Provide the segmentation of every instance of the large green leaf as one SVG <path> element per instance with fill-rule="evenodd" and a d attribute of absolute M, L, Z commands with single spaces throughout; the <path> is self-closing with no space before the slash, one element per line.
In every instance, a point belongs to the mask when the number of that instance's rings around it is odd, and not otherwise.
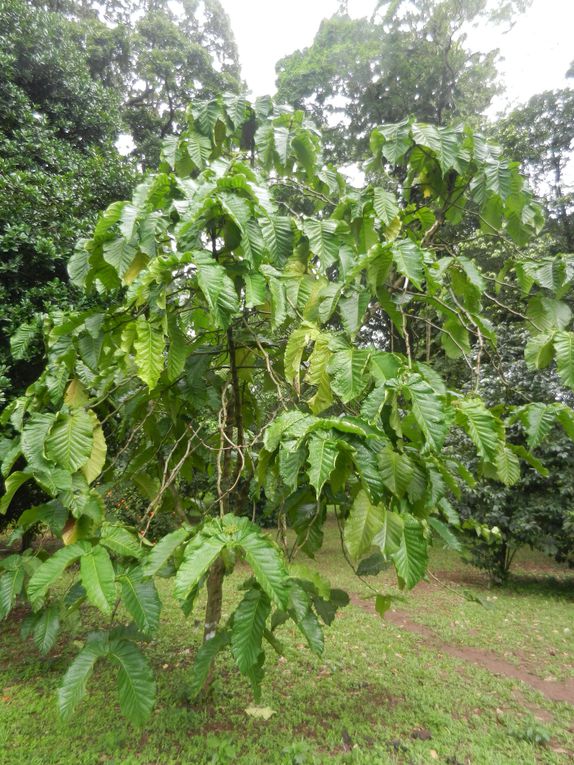
<path fill-rule="evenodd" d="M 317 159 L 315 146 L 309 134 L 304 132 L 295 136 L 291 142 L 291 146 L 296 156 L 299 163 L 305 170 L 308 176 L 312 176 Z"/>
<path fill-rule="evenodd" d="M 16 492 L 24 483 L 32 478 L 32 474 L 25 471 L 17 471 L 8 476 L 4 483 L 4 494 L 0 500 L 0 514 L 5 514 Z"/>
<path fill-rule="evenodd" d="M 207 571 L 218 556 L 225 545 L 223 540 L 198 532 L 186 546 L 183 561 L 177 572 L 175 583 L 175 593 L 178 599 L 183 601 Z M 149 569 L 145 569 L 147 574 Z"/>
<path fill-rule="evenodd" d="M 279 452 L 279 458 L 278 463 L 280 476 L 285 485 L 293 491 L 297 490 L 298 480 L 298 475 L 306 460 L 306 453 L 304 448 L 300 447 L 293 450 L 287 448 L 287 445 L 283 444 Z"/>
<path fill-rule="evenodd" d="M 202 169 L 211 152 L 211 143 L 208 138 L 194 131 L 189 131 L 185 137 L 185 146 L 191 160 L 197 169 Z"/>
<path fill-rule="evenodd" d="M 119 237 L 103 245 L 103 254 L 104 260 L 114 268 L 120 277 L 124 276 L 128 270 L 137 253 L 136 248 L 127 240 L 123 237 Z"/>
<path fill-rule="evenodd" d="M 69 565 L 79 559 L 86 551 L 90 547 L 85 543 L 77 543 L 59 549 L 37 568 L 28 583 L 27 589 L 28 597 L 34 607 L 40 603 L 50 586 L 55 583 Z"/>
<path fill-rule="evenodd" d="M 231 640 L 231 649 L 240 671 L 245 674 L 256 664 L 261 650 L 262 639 L 266 621 L 271 609 L 270 601 L 266 593 L 258 589 L 249 589 L 234 613 Z"/>
<path fill-rule="evenodd" d="M 89 601 L 106 615 L 110 616 L 115 603 L 116 596 L 115 577 L 115 572 L 107 550 L 102 545 L 97 545 L 81 557 L 80 566 L 81 581 L 85 589 Z"/>
<path fill-rule="evenodd" d="M 423 577 L 426 572 L 428 553 L 427 545 L 420 522 L 411 516 L 405 516 L 404 521 L 403 534 L 399 549 L 391 556 L 394 563 L 401 586 L 405 586 L 410 589 Z"/>
<path fill-rule="evenodd" d="M 383 554 L 388 558 L 400 548 L 402 542 L 403 536 L 404 523 L 402 517 L 397 513 L 387 510 L 384 516 L 384 524 L 373 540 L 373 544 L 377 545 Z"/>
<path fill-rule="evenodd" d="M 135 361 L 140 379 L 147 384 L 150 390 L 155 388 L 164 367 L 164 354 L 165 344 L 163 331 L 160 327 L 150 322 L 141 315 L 136 322 L 137 338 L 134 343 L 135 355 Z"/>
<path fill-rule="evenodd" d="M 371 503 L 365 491 L 360 491 L 353 503 L 349 516 L 346 521 L 344 531 L 344 542 L 351 558 L 356 561 L 360 558 L 370 549 L 376 535 L 384 526 L 386 509 L 380 505 L 375 505 Z"/>
<path fill-rule="evenodd" d="M 140 571 L 133 571 L 121 576 L 122 598 L 125 607 L 140 630 L 146 635 L 154 632 L 158 629 L 161 607 L 161 603 L 153 579 L 143 579 Z"/>
<path fill-rule="evenodd" d="M 551 431 L 556 419 L 557 412 L 553 406 L 540 403 L 534 403 L 526 406 L 521 419 L 525 424 L 528 437 L 528 448 L 533 449 L 540 445 Z"/>
<path fill-rule="evenodd" d="M 379 463 L 381 471 L 381 476 L 385 485 L 391 492 L 397 496 L 403 496 L 407 489 L 413 475 L 413 466 L 411 461 L 407 454 L 393 450 L 390 446 L 382 449 L 379 455 Z"/>
<path fill-rule="evenodd" d="M 305 221 L 303 226 L 305 234 L 308 237 L 311 251 L 314 255 L 318 257 L 322 268 L 325 270 L 336 262 L 340 245 L 335 233 L 337 229 L 337 222 L 330 220 L 323 220 L 309 219 Z"/>
<path fill-rule="evenodd" d="M 355 443 L 352 458 L 363 487 L 367 492 L 373 502 L 378 502 L 384 491 L 384 486 L 380 470 L 376 453 L 363 443 Z"/>
<path fill-rule="evenodd" d="M 422 251 L 416 243 L 408 239 L 398 241 L 394 241 L 392 247 L 393 261 L 398 272 L 410 280 L 413 285 L 420 289 L 423 277 L 423 264 L 424 260 Z"/>
<path fill-rule="evenodd" d="M 145 561 L 143 565 L 143 571 L 146 576 L 154 576 L 165 564 L 174 552 L 189 536 L 189 531 L 183 528 L 179 528 L 174 531 L 167 534 L 155 544 Z"/>
<path fill-rule="evenodd" d="M 558 373 L 563 383 L 569 387 L 574 389 L 574 332 L 567 332 L 557 332 L 554 338 L 554 346 Z"/>
<path fill-rule="evenodd" d="M 385 226 L 389 226 L 395 219 L 399 213 L 399 209 L 395 195 L 388 191 L 378 187 L 373 190 L 373 204 L 375 212 L 380 219 L 381 219 Z"/>
<path fill-rule="evenodd" d="M 520 478 L 520 463 L 516 454 L 509 448 L 505 446 L 501 446 L 496 456 L 495 463 L 496 471 L 500 481 L 507 486 L 511 486 L 518 482 Z"/>
<path fill-rule="evenodd" d="M 122 526 L 105 522 L 102 526 L 101 532 L 100 543 L 106 547 L 119 555 L 138 559 L 142 557 L 143 553 L 143 549 L 141 544 L 136 535 L 132 533 Z"/>
<path fill-rule="evenodd" d="M 311 602 L 307 593 L 296 581 L 291 581 L 289 595 L 289 612 L 296 623 L 299 629 L 306 639 L 311 650 L 318 655 L 322 654 L 324 647 L 324 638 L 322 629 L 320 623 L 311 608 Z"/>
<path fill-rule="evenodd" d="M 43 654 L 48 653 L 54 645 L 57 637 L 60 626 L 59 611 L 58 607 L 54 605 L 50 605 L 42 610 L 38 616 L 34 626 L 33 635 L 34 641 L 39 651 Z"/>
<path fill-rule="evenodd" d="M 107 633 L 94 633 L 89 636 L 84 647 L 76 657 L 68 669 L 58 692 L 58 699 L 60 714 L 64 720 L 70 719 L 78 704 L 85 696 L 87 684 L 97 660 L 107 655 L 109 651 L 109 643 Z"/>
<path fill-rule="evenodd" d="M 458 168 L 459 163 L 460 137 L 452 128 L 431 125 L 423 123 L 414 123 L 412 126 L 412 136 L 416 143 L 432 150 L 435 154 L 443 174 L 446 174 L 452 168 Z"/>
<path fill-rule="evenodd" d="M 308 450 L 308 474 L 310 483 L 315 489 L 317 496 L 319 496 L 324 485 L 331 475 L 335 467 L 339 451 L 338 443 L 336 439 L 330 438 L 326 433 L 321 432 L 311 434 L 307 442 Z"/>
<path fill-rule="evenodd" d="M 182 373 L 185 367 L 185 363 L 189 352 L 189 344 L 186 337 L 179 328 L 175 320 L 169 323 L 169 345 L 167 359 L 167 375 L 170 381 L 176 381 Z"/>
<path fill-rule="evenodd" d="M 93 447 L 93 436 L 94 424 L 88 412 L 83 409 L 78 409 L 68 413 L 60 413 L 50 431 L 45 443 L 45 451 L 47 457 L 57 463 L 63 468 L 73 473 L 86 464 L 90 457 Z"/>
<path fill-rule="evenodd" d="M 203 253 L 194 254 L 194 261 L 198 269 L 198 283 L 205 297 L 217 325 L 224 329 L 229 325 L 232 317 L 239 309 L 239 299 L 233 281 L 227 274 L 224 268 L 209 256 Z"/>
<path fill-rule="evenodd" d="M 304 323 L 301 327 L 292 332 L 286 344 L 284 358 L 284 365 L 285 375 L 290 384 L 292 384 L 298 394 L 300 392 L 300 383 L 301 363 L 303 354 L 308 343 L 316 339 L 319 333 L 318 328 L 310 324 Z"/>
<path fill-rule="evenodd" d="M 362 288 L 356 290 L 352 290 L 340 298 L 338 303 L 339 313 L 345 330 L 353 339 L 362 326 L 364 316 L 370 301 L 370 294 Z"/>
<path fill-rule="evenodd" d="M 530 299 L 527 309 L 527 317 L 539 332 L 549 332 L 555 329 L 564 330 L 569 323 L 572 317 L 572 313 L 567 303 L 537 294 Z"/>
<path fill-rule="evenodd" d="M 274 264 L 281 265 L 291 256 L 293 248 L 293 235 L 290 218 L 285 216 L 273 215 L 268 217 L 263 218 L 259 221 L 264 241 Z"/>
<path fill-rule="evenodd" d="M 448 525 L 444 523 L 434 516 L 428 517 L 428 523 L 433 529 L 442 539 L 447 547 L 457 552 L 461 552 L 462 546 L 459 540 Z"/>
<path fill-rule="evenodd" d="M 480 456 L 488 461 L 493 462 L 496 458 L 500 444 L 503 440 L 503 433 L 501 424 L 479 399 L 467 399 L 459 402 L 459 409 L 457 415 L 458 423 L 463 427 L 474 443 Z"/>
<path fill-rule="evenodd" d="M 262 274 L 256 272 L 254 273 L 246 274 L 244 278 L 245 284 L 245 303 L 247 308 L 252 308 L 256 306 L 264 304 L 267 300 L 266 282 Z"/>
<path fill-rule="evenodd" d="M 350 348 L 334 353 L 328 365 L 328 370 L 332 378 L 332 389 L 341 399 L 343 403 L 347 403 L 358 397 L 366 387 L 369 378 L 365 371 L 369 358 L 369 350 L 354 348 Z"/>
<path fill-rule="evenodd" d="M 109 656 L 119 664 L 118 687 L 121 711 L 134 724 L 143 724 L 150 714 L 155 701 L 155 684 L 150 666 L 142 653 L 133 642 L 125 640 L 112 640 L 109 647 Z"/>
<path fill-rule="evenodd" d="M 28 350 L 34 340 L 39 333 L 40 329 L 40 321 L 34 321 L 36 322 L 26 323 L 19 326 L 10 338 L 10 349 L 14 359 L 19 360 L 25 358 Z"/>
<path fill-rule="evenodd" d="M 441 450 L 448 428 L 446 412 L 442 402 L 428 382 L 418 375 L 409 375 L 404 384 L 403 390 L 407 391 L 412 403 L 412 412 L 428 443 L 435 450 Z"/>
<path fill-rule="evenodd" d="M 22 589 L 24 581 L 24 568 L 20 565 L 10 570 L 4 572 L 0 578 L 0 621 L 7 617 L 14 605 L 16 599 Z"/>
<path fill-rule="evenodd" d="M 47 465 L 44 453 L 44 445 L 48 434 L 57 416 L 52 413 L 44 413 L 34 412 L 23 428 L 21 436 L 21 447 L 22 453 L 30 465 Z"/>
<path fill-rule="evenodd" d="M 101 473 L 105 464 L 107 452 L 107 446 L 104 434 L 103 429 L 95 413 L 89 410 L 89 414 L 92 421 L 93 429 L 93 442 L 91 451 L 87 462 L 83 465 L 82 470 L 87 482 L 91 483 L 96 480 Z"/>
<path fill-rule="evenodd" d="M 291 563 L 289 566 L 289 576 L 293 578 L 307 581 L 313 584 L 319 596 L 325 600 L 329 600 L 331 593 L 331 588 L 328 580 L 315 569 L 303 563 Z"/>
<path fill-rule="evenodd" d="M 288 575 L 280 552 L 270 539 L 259 531 L 255 526 L 241 539 L 240 544 L 244 552 L 247 561 L 252 569 L 256 579 L 269 598 L 281 608 L 285 608 L 287 597 Z"/>
<path fill-rule="evenodd" d="M 539 335 L 529 338 L 526 344 L 524 354 L 527 365 L 531 369 L 541 369 L 547 367 L 552 361 L 554 357 L 554 333 Z"/>

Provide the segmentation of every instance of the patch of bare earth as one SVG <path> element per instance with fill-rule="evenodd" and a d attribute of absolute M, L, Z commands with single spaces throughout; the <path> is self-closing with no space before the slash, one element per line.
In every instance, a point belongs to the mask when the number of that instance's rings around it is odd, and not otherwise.
<path fill-rule="evenodd" d="M 566 702 L 574 705 L 574 679 L 569 679 L 562 681 L 544 679 L 538 676 L 525 662 L 517 666 L 499 656 L 496 652 L 480 648 L 452 644 L 444 641 L 429 627 L 413 620 L 405 612 L 398 610 L 389 610 L 385 614 L 386 621 L 401 629 L 424 638 L 425 645 L 461 661 L 472 663 L 495 674 L 521 681 L 532 687 L 552 701 Z M 351 595 L 351 603 L 371 613 L 375 614 L 375 608 L 372 600 L 365 600 L 355 595 Z"/>

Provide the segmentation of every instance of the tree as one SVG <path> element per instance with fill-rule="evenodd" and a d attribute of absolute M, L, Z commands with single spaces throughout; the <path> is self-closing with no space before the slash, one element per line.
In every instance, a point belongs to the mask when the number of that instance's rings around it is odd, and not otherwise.
<path fill-rule="evenodd" d="M 300 111 L 230 95 L 192 106 L 186 131 L 165 141 L 160 169 L 138 186 L 131 201 L 113 203 L 99 219 L 91 238 L 81 242 L 69 264 L 70 278 L 80 289 L 106 294 L 108 305 L 46 318 L 47 366 L 40 378 L 2 414 L 14 431 L 2 462 L 7 484 L 0 513 L 30 480 L 45 493 L 45 501 L 21 514 L 19 528 L 41 521 L 64 541 L 54 553 L 28 551 L 2 560 L 1 613 L 5 617 L 21 594 L 33 607 L 24 627 L 43 651 L 52 646 L 61 623 L 84 603 L 101 611 L 107 627 L 90 635 L 66 674 L 59 695 L 61 713 L 68 718 L 83 695 L 96 661 L 107 657 L 118 664 L 120 705 L 134 722 L 144 720 L 153 705 L 153 677 L 137 641 L 157 629 L 161 611 L 153 577 L 175 576 L 175 596 L 188 615 L 202 586 L 207 588 L 204 641 L 195 658 L 191 694 L 209 685 L 214 657 L 227 646 L 257 695 L 262 681 L 266 644 L 281 652 L 278 629 L 292 618 L 313 652 L 323 650 L 323 628 L 348 599 L 298 558 L 320 549 L 327 512 L 338 520 L 347 561 L 362 576 L 393 564 L 402 588 L 411 588 L 425 575 L 428 546 L 434 533 L 451 543 L 458 517 L 447 497 L 473 478 L 463 464 L 443 448 L 451 432 L 465 432 L 480 458 L 479 469 L 509 485 L 518 480 L 521 459 L 533 461 L 529 452 L 507 440 L 504 418 L 514 411 L 488 407 L 475 392 L 451 391 L 427 360 L 427 342 L 433 355 L 465 358 L 476 378 L 481 364 L 471 365 L 468 350 L 495 340 L 488 307 L 494 304 L 480 269 L 459 254 L 437 258 L 432 241 L 442 228 L 457 227 L 465 215 L 480 215 L 491 233 L 521 242 L 539 230 L 543 220 L 515 165 L 504 161 L 498 148 L 470 129 L 450 129 L 409 122 L 378 128 L 373 134 L 374 163 L 401 167 L 405 180 L 398 197 L 381 186 L 354 189 L 322 158 L 320 136 Z M 562 381 L 574 388 L 574 334 L 552 289 L 569 290 L 573 272 L 567 257 L 533 262 L 518 255 L 514 268 L 530 277 L 529 322 L 536 330 L 526 349 L 538 366 L 555 360 Z M 104 496 L 114 482 L 133 483 L 150 501 L 139 534 L 105 516 Z M 403 352 L 360 343 L 359 334 L 369 312 L 385 311 Z M 225 624 L 220 624 L 224 578 L 241 558 L 252 568 L 241 601 Z M 150 547 L 145 534 L 153 514 L 176 509 L 182 525 Z M 253 521 L 261 503 L 278 517 L 278 544 Z M 53 586 L 77 563 L 66 598 L 58 598 Z M 563 403 L 555 415 L 572 437 L 574 412 Z M 383 615 L 393 598 L 376 592 L 376 609 Z M 430 339 L 415 327 L 420 322 L 436 330 Z M 545 279 L 549 267 L 557 269 L 557 285 Z"/>
<path fill-rule="evenodd" d="M 574 142 L 572 127 L 574 120 L 574 89 L 553 90 L 534 95 L 526 105 L 516 108 L 504 119 L 497 123 L 495 128 L 498 140 L 503 144 L 510 155 L 522 162 L 534 187 L 548 208 L 551 230 L 556 239 L 556 246 L 569 252 L 574 250 L 573 194 L 565 177 L 565 170 L 572 157 Z"/>
<path fill-rule="evenodd" d="M 237 51 L 228 18 L 218 0 L 182 0 L 179 15 L 173 12 L 172 5 L 165 2 L 150 2 L 146 13 L 134 26 L 129 77 L 129 90 L 125 103 L 125 119 L 135 143 L 137 155 L 143 158 L 145 166 L 157 167 L 162 139 L 179 131 L 184 123 L 185 105 L 194 100 L 211 97 L 222 91 L 238 91 L 241 86 Z"/>
<path fill-rule="evenodd" d="M 509 438 L 517 448 L 528 448 L 536 458 L 531 465 L 526 465 L 518 481 L 511 487 L 500 485 L 492 476 L 466 489 L 457 505 L 462 520 L 467 522 L 468 529 L 462 536 L 470 561 L 489 572 L 494 584 L 506 582 L 515 553 L 524 544 L 552 556 L 558 561 L 574 565 L 574 445 L 561 426 L 559 419 L 563 403 L 573 406 L 574 397 L 563 388 L 554 369 L 533 370 L 524 357 L 523 351 L 528 332 L 509 314 L 497 330 L 497 348 L 491 359 L 487 353 L 482 361 L 480 392 L 491 407 L 504 401 L 505 407 L 515 407 L 509 421 Z M 476 522 L 497 532 L 480 536 L 475 533 Z M 459 455 L 470 449 L 459 439 L 454 447 Z M 476 457 L 472 454 L 466 463 L 470 470 L 476 470 Z"/>
<path fill-rule="evenodd" d="M 57 306 L 65 308 L 79 296 L 68 284 L 66 265 L 77 239 L 93 225 L 97 212 L 121 194 L 127 194 L 133 183 L 133 173 L 129 163 L 122 159 L 113 145 L 120 125 L 119 101 L 114 91 L 93 79 L 84 53 L 77 45 L 73 26 L 59 15 L 37 10 L 18 0 L 9 0 L 0 10 L 2 53 L 0 60 L 0 258 L 2 262 L 0 367 L 4 370 L 6 396 L 21 391 L 41 372 L 37 345 L 33 345 L 33 327 L 38 327 L 37 315 Z M 8 340 L 22 323 L 30 323 L 28 333 L 14 350 L 15 364 L 10 357 Z"/>
<path fill-rule="evenodd" d="M 229 20 L 219 0 L 126 0 L 76 0 L 43 2 L 33 3 L 68 22 L 73 29 L 77 45 L 85 55 L 93 79 L 113 90 L 121 105 L 122 126 L 134 142 L 133 155 L 144 168 L 157 166 L 162 138 L 180 129 L 184 122 L 184 107 L 194 99 L 210 97 L 223 90 L 239 92 L 242 88 L 238 55 Z"/>
<path fill-rule="evenodd" d="M 342 11 L 323 21 L 311 46 L 281 59 L 276 65 L 278 98 L 300 108 L 307 108 L 326 131 L 338 161 L 358 160 L 367 157 L 369 133 L 378 124 L 413 117 L 421 121 L 444 125 L 456 119 L 475 119 L 484 111 L 499 88 L 496 82 L 496 50 L 483 54 L 466 49 L 466 32 L 471 22 L 492 20 L 492 6 L 483 0 L 469 2 L 458 0 L 425 0 L 416 3 L 380 2 L 371 19 L 352 19 Z M 515 4 L 511 3 L 498 8 L 507 19 Z"/>

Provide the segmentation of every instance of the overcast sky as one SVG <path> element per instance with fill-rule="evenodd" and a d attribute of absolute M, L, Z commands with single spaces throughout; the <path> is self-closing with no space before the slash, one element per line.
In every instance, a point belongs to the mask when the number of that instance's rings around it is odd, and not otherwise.
<path fill-rule="evenodd" d="M 507 94 L 496 102 L 493 111 L 502 110 L 506 104 L 514 105 L 524 101 L 537 92 L 566 86 L 565 73 L 574 56 L 574 0 L 534 0 L 531 7 L 507 34 L 499 34 L 491 26 L 471 31 L 469 43 L 474 49 L 486 51 L 498 47 L 504 59 L 499 68 L 507 88 Z M 333 14 L 339 5 L 336 0 L 221 0 L 230 17 L 233 31 L 238 45 L 243 74 L 254 96 L 275 92 L 275 63 L 283 56 L 311 44 L 321 20 Z M 349 0 L 349 10 L 354 17 L 370 15 L 375 0 Z"/>

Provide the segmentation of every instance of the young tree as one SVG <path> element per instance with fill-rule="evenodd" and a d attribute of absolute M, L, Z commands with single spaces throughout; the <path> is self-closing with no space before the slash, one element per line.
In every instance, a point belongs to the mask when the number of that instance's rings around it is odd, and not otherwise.
<path fill-rule="evenodd" d="M 2 415 L 14 430 L 3 461 L 7 489 L 0 506 L 3 512 L 27 481 L 36 481 L 46 500 L 21 514 L 20 529 L 41 520 L 65 543 L 51 555 L 43 549 L 2 560 L 0 611 L 5 617 L 20 594 L 33 606 L 25 627 L 43 651 L 53 645 L 60 623 L 83 602 L 101 611 L 107 627 L 90 635 L 66 674 L 59 696 L 63 716 L 71 716 L 97 660 L 106 657 L 119 664 L 120 707 L 131 720 L 142 721 L 153 706 L 153 677 L 136 641 L 157 629 L 161 611 L 153 577 L 173 575 L 175 596 L 188 615 L 202 586 L 207 588 L 204 641 L 193 668 L 192 694 L 209 684 L 213 657 L 228 645 L 240 670 L 259 692 L 267 644 L 280 651 L 277 632 L 291 618 L 315 653 L 323 650 L 323 629 L 348 598 L 297 558 L 320 549 L 328 510 L 338 520 L 347 561 L 362 576 L 393 563 L 401 587 L 411 588 L 425 575 L 428 545 L 434 533 L 451 542 L 458 519 L 448 497 L 473 479 L 462 463 L 443 448 L 451 430 L 465 433 L 480 457 L 480 470 L 510 485 L 519 478 L 521 458 L 535 462 L 527 450 L 506 440 L 503 409 L 489 409 L 477 395 L 449 389 L 428 360 L 446 355 L 465 358 L 475 379 L 480 373 L 480 347 L 496 338 L 488 306 L 498 303 L 479 268 L 458 253 L 438 258 L 432 244 L 441 229 L 458 226 L 466 215 L 478 215 L 489 232 L 521 242 L 540 229 L 541 217 L 515 166 L 502 158 L 499 149 L 469 129 L 454 130 L 407 122 L 375 129 L 371 139 L 377 166 L 401 166 L 404 183 L 397 196 L 381 186 L 352 189 L 334 167 L 323 164 L 319 134 L 301 113 L 261 99 L 253 105 L 234 95 L 192 106 L 184 133 L 165 140 L 160 171 L 147 177 L 129 202 L 116 202 L 103 213 L 90 239 L 80 242 L 68 268 L 76 286 L 106 295 L 108 307 L 54 315 L 46 319 L 47 366 L 41 377 Z M 552 291 L 567 292 L 574 272 L 568 258 L 531 262 L 518 257 L 515 268 L 530 279 L 529 324 L 537 329 L 527 353 L 540 366 L 555 358 L 562 381 L 574 387 L 574 334 L 565 329 L 571 318 Z M 103 496 L 113 482 L 133 482 L 150 500 L 139 534 L 106 516 Z M 243 598 L 225 624 L 221 623 L 223 580 L 241 558 L 253 571 L 243 586 Z M 145 536 L 154 512 L 177 511 L 182 525 L 150 547 Z M 376 345 L 360 342 L 360 329 L 373 311 L 383 311 L 393 328 Z M 278 544 L 254 522 L 261 503 L 278 518 Z M 564 404 L 554 414 L 571 436 L 574 432 L 574 413 Z M 53 592 L 65 571 L 78 562 L 63 600 Z M 392 602 L 389 595 L 377 592 L 376 607 L 382 615 Z M 479 350 L 474 365 L 468 350 L 473 342 Z M 545 278 L 550 267 L 557 284 Z"/>

